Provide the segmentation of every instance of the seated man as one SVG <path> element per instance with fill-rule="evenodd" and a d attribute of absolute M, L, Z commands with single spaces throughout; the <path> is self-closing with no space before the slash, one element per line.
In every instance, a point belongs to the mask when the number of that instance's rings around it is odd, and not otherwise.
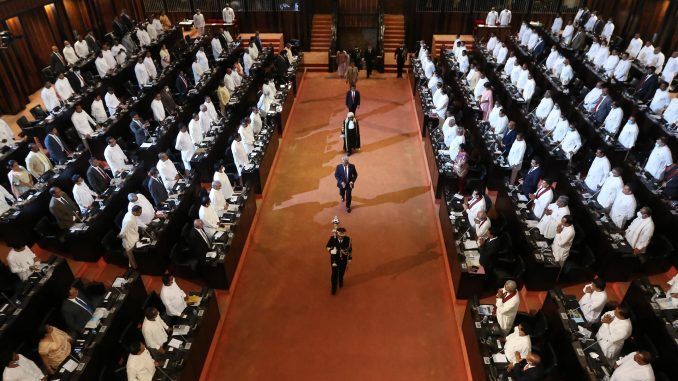
<path fill-rule="evenodd" d="M 142 342 L 135 342 L 130 347 L 130 353 L 128 357 L 126 366 L 127 378 L 130 381 L 141 381 L 152 380 L 155 373 L 155 367 L 158 363 L 153 359 L 149 351 Z"/>
<path fill-rule="evenodd" d="M 529 335 L 530 329 L 525 323 L 517 325 L 514 329 L 514 332 L 506 336 L 504 346 L 504 352 L 510 364 L 515 364 L 520 361 L 517 359 L 527 357 L 531 350 L 531 339 Z"/>
<path fill-rule="evenodd" d="M 186 299 L 187 301 L 187 295 L 177 284 L 174 277 L 168 274 L 164 274 L 162 278 L 163 284 L 160 293 L 160 298 L 164 305 L 168 316 L 177 317 L 181 315 L 187 306 Z"/>
<path fill-rule="evenodd" d="M 630 353 L 616 361 L 614 365 L 614 371 L 609 381 L 653 381 L 655 378 L 651 363 L 653 359 L 651 354 L 646 351 L 638 351 Z"/>
<path fill-rule="evenodd" d="M 524 381 L 541 380 L 542 378 L 541 357 L 535 353 L 531 352 L 524 359 L 520 356 L 516 356 L 517 363 L 514 365 L 510 363 L 507 369 L 513 380 L 518 381 Z"/>
<path fill-rule="evenodd" d="M 58 370 L 61 363 L 71 354 L 71 343 L 73 339 L 68 334 L 57 328 L 50 325 L 45 325 L 42 329 L 42 334 L 38 346 L 38 351 L 48 373 L 53 374 Z"/>
<path fill-rule="evenodd" d="M 9 359 L 3 359 L 2 363 L 6 363 L 2 376 L 2 381 L 46 381 L 47 377 L 42 372 L 40 368 L 31 360 L 13 351 Z"/>
<path fill-rule="evenodd" d="M 605 291 L 606 283 L 602 278 L 595 278 L 592 283 L 589 284 L 584 287 L 584 294 L 579 301 L 579 305 L 585 318 L 588 323 L 592 323 L 597 322 L 604 307 L 608 300 L 607 292 Z"/>
<path fill-rule="evenodd" d="M 94 312 L 94 308 L 90 302 L 82 295 L 79 294 L 79 290 L 75 287 L 71 287 L 67 298 L 62 302 L 61 311 L 62 317 L 72 336 L 74 336 L 78 333 L 81 332 L 87 323 L 92 317 Z"/>
<path fill-rule="evenodd" d="M 163 347 L 168 340 L 168 332 L 171 330 L 159 315 L 159 311 L 153 307 L 148 307 L 145 312 L 145 317 L 142 324 L 142 332 L 146 346 L 151 350 L 164 352 Z"/>

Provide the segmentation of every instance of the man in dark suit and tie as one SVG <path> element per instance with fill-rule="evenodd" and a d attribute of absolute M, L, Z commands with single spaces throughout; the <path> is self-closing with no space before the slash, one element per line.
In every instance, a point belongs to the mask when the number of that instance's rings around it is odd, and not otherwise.
<path fill-rule="evenodd" d="M 535 157 L 531 161 L 531 166 L 525 173 L 523 179 L 519 180 L 522 185 L 522 192 L 526 197 L 530 194 L 536 192 L 539 182 L 542 176 L 543 172 L 542 168 L 540 166 L 540 159 Z"/>
<path fill-rule="evenodd" d="M 79 208 L 75 202 L 58 187 L 54 186 L 50 190 L 52 197 L 49 204 L 49 211 L 55 218 L 60 229 L 67 229 L 74 225 L 76 221 L 80 219 L 80 215 Z"/>
<path fill-rule="evenodd" d="M 65 71 L 67 66 L 67 62 L 61 54 L 57 46 L 52 46 L 52 53 L 50 57 L 50 66 L 55 76 Z"/>
<path fill-rule="evenodd" d="M 608 87 L 603 87 L 602 91 L 602 95 L 601 97 L 592 110 L 593 117 L 596 122 L 600 124 L 604 121 L 611 109 L 612 99 L 609 94 L 609 90 Z"/>
<path fill-rule="evenodd" d="M 144 123 L 141 119 L 138 113 L 132 113 L 132 120 L 130 123 L 130 129 L 134 136 L 136 144 L 140 147 L 149 137 L 148 127 L 148 123 Z"/>
<path fill-rule="evenodd" d="M 570 46 L 572 50 L 577 51 L 581 50 L 583 48 L 586 41 L 586 34 L 583 27 L 581 26 L 580 26 L 570 42 Z"/>
<path fill-rule="evenodd" d="M 659 85 L 659 78 L 655 72 L 655 67 L 650 66 L 646 68 L 647 72 L 638 83 L 635 94 L 639 101 L 645 102 L 651 99 L 654 95 Z"/>
<path fill-rule="evenodd" d="M 52 160 L 59 164 L 64 164 L 68 159 L 70 153 L 66 144 L 61 138 L 58 134 L 58 131 L 56 127 L 52 127 L 49 134 L 45 138 L 45 146 Z"/>
<path fill-rule="evenodd" d="M 371 45 L 368 45 L 368 46 L 364 54 L 364 58 L 366 66 L 367 79 L 368 77 L 369 79 L 373 70 L 374 64 L 376 60 L 377 54 L 375 50 L 373 49 Z"/>
<path fill-rule="evenodd" d="M 194 227 L 191 231 L 189 235 L 189 244 L 192 254 L 196 260 L 204 260 L 207 253 L 212 251 L 212 243 L 204 230 L 204 225 L 202 220 L 197 219 L 193 221 Z"/>
<path fill-rule="evenodd" d="M 87 323 L 92 318 L 95 308 L 91 302 L 82 295 L 79 295 L 78 289 L 74 287 L 71 287 L 67 298 L 62 302 L 61 311 L 62 316 L 72 336 L 82 331 Z"/>
<path fill-rule="evenodd" d="M 352 191 L 358 176 L 355 166 L 349 163 L 349 158 L 345 155 L 342 159 L 342 163 L 338 165 L 335 170 L 335 179 L 337 180 L 337 184 L 342 202 L 345 201 L 346 209 L 349 214 L 351 210 Z"/>
<path fill-rule="evenodd" d="M 185 98 L 185 97 L 187 93 L 190 88 L 190 84 L 183 71 L 180 71 L 175 81 L 175 87 L 177 92 L 182 99 Z"/>
<path fill-rule="evenodd" d="M 154 204 L 156 208 L 166 200 L 167 200 L 168 196 L 167 190 L 162 180 L 159 176 L 159 171 L 155 168 L 151 168 L 148 173 L 148 179 L 146 185 L 153 200 Z"/>
<path fill-rule="evenodd" d="M 346 97 L 346 105 L 349 111 L 349 112 L 353 112 L 355 115 L 355 113 L 357 109 L 360 105 L 360 92 L 356 90 L 355 86 L 351 86 L 350 90 L 347 92 Z"/>
<path fill-rule="evenodd" d="M 100 194 L 106 190 L 110 186 L 110 182 L 112 178 L 112 174 L 103 168 L 100 161 L 93 157 L 89 159 L 90 166 L 87 170 L 86 175 L 90 188 L 98 194 Z"/>
<path fill-rule="evenodd" d="M 500 248 L 500 241 L 497 237 L 496 228 L 492 227 L 488 230 L 486 238 L 483 239 L 484 243 L 479 248 L 479 263 L 483 266 L 485 274 L 491 277 L 493 273 L 492 271 L 497 260 L 497 256 Z"/>
<path fill-rule="evenodd" d="M 125 24 L 116 16 L 113 20 L 113 32 L 119 37 L 117 38 L 122 38 L 127 32 L 128 30 Z"/>
<path fill-rule="evenodd" d="M 87 83 L 85 79 L 79 69 L 75 69 L 75 68 L 65 73 L 66 78 L 68 79 L 69 83 L 73 89 L 76 93 L 80 93 L 86 86 L 87 88 Z"/>
<path fill-rule="evenodd" d="M 600 35 L 603 30 L 605 23 L 604 19 L 601 16 L 594 24 L 592 31 L 594 35 Z"/>
<path fill-rule="evenodd" d="M 541 60 L 541 58 L 545 50 L 545 43 L 541 37 L 535 46 L 532 50 L 531 54 L 537 61 Z"/>
<path fill-rule="evenodd" d="M 516 364 L 508 364 L 507 370 L 514 381 L 537 381 L 542 379 L 542 375 L 541 360 L 540 356 L 532 352 L 528 353 L 525 359 L 521 359 L 520 353 L 516 351 Z"/>

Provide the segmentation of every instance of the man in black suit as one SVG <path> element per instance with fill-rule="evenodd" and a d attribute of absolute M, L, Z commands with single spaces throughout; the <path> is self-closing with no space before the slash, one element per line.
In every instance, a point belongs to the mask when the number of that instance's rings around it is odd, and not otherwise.
<path fill-rule="evenodd" d="M 119 37 L 117 38 L 122 38 L 127 32 L 128 30 L 125 24 L 116 16 L 113 20 L 113 32 Z"/>
<path fill-rule="evenodd" d="M 536 192 L 540 180 L 543 174 L 543 170 L 540 166 L 540 159 L 535 157 L 531 161 L 531 167 L 524 173 L 523 179 L 519 180 L 522 186 L 522 192 L 526 197 L 530 194 Z"/>
<path fill-rule="evenodd" d="M 500 241 L 496 235 L 496 228 L 492 227 L 488 230 L 486 238 L 483 239 L 484 243 L 479 249 L 479 255 L 480 253 L 479 262 L 483 267 L 486 275 L 490 276 L 493 274 L 492 271 L 497 260 L 497 254 L 500 248 Z"/>
<path fill-rule="evenodd" d="M 59 164 L 64 164 L 68 159 L 71 155 L 66 144 L 63 139 L 59 136 L 57 127 L 52 127 L 48 135 L 45 137 L 44 144 L 52 160 Z"/>
<path fill-rule="evenodd" d="M 638 83 L 636 90 L 635 95 L 641 102 L 645 102 L 651 99 L 654 95 L 659 85 L 659 79 L 655 71 L 655 67 L 649 66 L 651 67 L 646 68 L 647 72 Z"/>
<path fill-rule="evenodd" d="M 166 200 L 167 200 L 168 196 L 167 190 L 162 180 L 159 176 L 159 171 L 155 168 L 151 168 L 148 173 L 148 179 L 146 185 L 153 200 L 154 204 L 156 208 Z"/>
<path fill-rule="evenodd" d="M 402 78 L 403 71 L 407 55 L 407 51 L 403 42 L 400 47 L 396 49 L 395 54 L 395 58 L 397 66 L 397 78 Z"/>
<path fill-rule="evenodd" d="M 544 40 L 540 38 L 539 40 L 532 50 L 531 54 L 535 59 L 536 61 L 540 61 L 545 50 L 545 44 Z"/>
<path fill-rule="evenodd" d="M 368 46 L 364 54 L 364 57 L 366 65 L 367 78 L 369 78 L 371 75 L 377 55 L 376 51 L 373 49 L 371 45 L 368 45 Z"/>
<path fill-rule="evenodd" d="M 52 196 L 49 205 L 49 210 L 56 220 L 58 226 L 62 229 L 67 229 L 74 225 L 78 221 L 80 220 L 80 210 L 77 204 L 64 192 L 58 187 L 55 186 L 49 189 Z"/>
<path fill-rule="evenodd" d="M 612 99 L 609 93 L 609 89 L 605 86 L 602 90 L 602 95 L 600 99 L 596 104 L 592 110 L 593 118 L 598 124 L 603 123 L 611 109 L 612 103 Z"/>
<path fill-rule="evenodd" d="M 353 112 L 355 114 L 357 109 L 360 105 L 360 92 L 356 90 L 355 86 L 351 86 L 350 90 L 347 92 L 346 97 L 345 103 L 349 111 L 349 112 Z"/>
<path fill-rule="evenodd" d="M 89 320 L 92 318 L 95 308 L 90 301 L 79 293 L 78 289 L 74 287 L 71 287 L 67 298 L 62 302 L 61 311 L 62 317 L 72 336 L 82 331 Z"/>
<path fill-rule="evenodd" d="M 525 359 L 521 359 L 520 353 L 516 351 L 516 364 L 508 364 L 507 370 L 514 381 L 536 381 L 542 379 L 542 375 L 541 360 L 540 356 L 532 352 L 528 353 Z"/>
<path fill-rule="evenodd" d="M 65 71 L 67 66 L 67 62 L 61 54 L 57 46 L 52 46 L 52 53 L 50 57 L 50 66 L 55 76 Z"/>
<path fill-rule="evenodd" d="M 204 230 L 204 225 L 202 220 L 197 219 L 193 222 L 194 227 L 189 234 L 189 244 L 191 252 L 195 259 L 204 260 L 207 253 L 212 250 L 212 243 L 209 237 Z"/>
<path fill-rule="evenodd" d="M 175 81 L 175 87 L 177 91 L 177 92 L 182 99 L 185 98 L 187 93 L 190 88 L 190 84 L 189 81 L 185 75 L 184 71 L 180 71 Z"/>
<path fill-rule="evenodd" d="M 100 161 L 93 157 L 89 159 L 90 166 L 87 170 L 86 175 L 90 188 L 98 194 L 100 194 L 106 190 L 110 186 L 110 182 L 113 176 L 107 170 L 103 168 Z"/>
<path fill-rule="evenodd" d="M 580 26 L 570 42 L 570 46 L 572 50 L 577 51 L 581 50 L 583 48 L 586 41 L 586 34 L 583 27 L 581 26 Z"/>
<path fill-rule="evenodd" d="M 349 158 L 345 155 L 342 159 L 342 164 L 337 165 L 335 172 L 335 179 L 337 180 L 337 184 L 342 202 L 345 202 L 347 212 L 350 213 L 351 209 L 352 192 L 358 175 L 355 166 L 349 163 Z"/>
<path fill-rule="evenodd" d="M 352 257 L 352 246 L 350 237 L 346 236 L 346 229 L 340 227 L 336 229 L 336 233 L 333 234 L 328 241 L 326 248 L 330 255 L 331 273 L 331 292 L 333 296 L 336 292 L 337 286 L 343 289 L 343 279 L 346 268 Z"/>
<path fill-rule="evenodd" d="M 66 78 L 68 79 L 69 83 L 75 92 L 76 93 L 80 93 L 86 86 L 87 88 L 87 83 L 83 75 L 81 74 L 79 69 L 74 68 L 65 73 Z"/>

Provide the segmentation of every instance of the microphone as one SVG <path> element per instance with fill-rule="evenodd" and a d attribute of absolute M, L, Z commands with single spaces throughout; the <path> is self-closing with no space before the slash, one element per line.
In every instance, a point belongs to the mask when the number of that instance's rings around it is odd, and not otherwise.
<path fill-rule="evenodd" d="M 3 292 L 0 292 L 0 295 L 6 300 L 16 309 L 20 309 L 20 307 L 13 301 Z"/>

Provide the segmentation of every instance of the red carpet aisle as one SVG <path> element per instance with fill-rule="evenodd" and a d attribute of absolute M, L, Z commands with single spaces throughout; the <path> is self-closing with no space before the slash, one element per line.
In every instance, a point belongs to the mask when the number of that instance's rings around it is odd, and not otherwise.
<path fill-rule="evenodd" d="M 339 127 L 346 114 L 344 99 L 347 88 L 344 82 L 326 73 L 307 74 L 279 155 L 239 279 L 211 364 L 207 380 L 461 380 L 467 375 L 453 311 L 435 219 L 437 218 L 431 196 L 407 80 L 393 78 L 361 79 L 358 85 L 364 103 L 356 114 L 361 123 L 362 151 L 351 157 L 359 175 L 354 194 L 353 214 L 347 214 L 341 206 L 333 172 L 342 155 Z M 334 215 L 338 215 L 354 241 L 354 254 L 345 279 L 345 287 L 334 296 L 330 294 L 330 272 L 328 255 L 324 249 Z"/>

